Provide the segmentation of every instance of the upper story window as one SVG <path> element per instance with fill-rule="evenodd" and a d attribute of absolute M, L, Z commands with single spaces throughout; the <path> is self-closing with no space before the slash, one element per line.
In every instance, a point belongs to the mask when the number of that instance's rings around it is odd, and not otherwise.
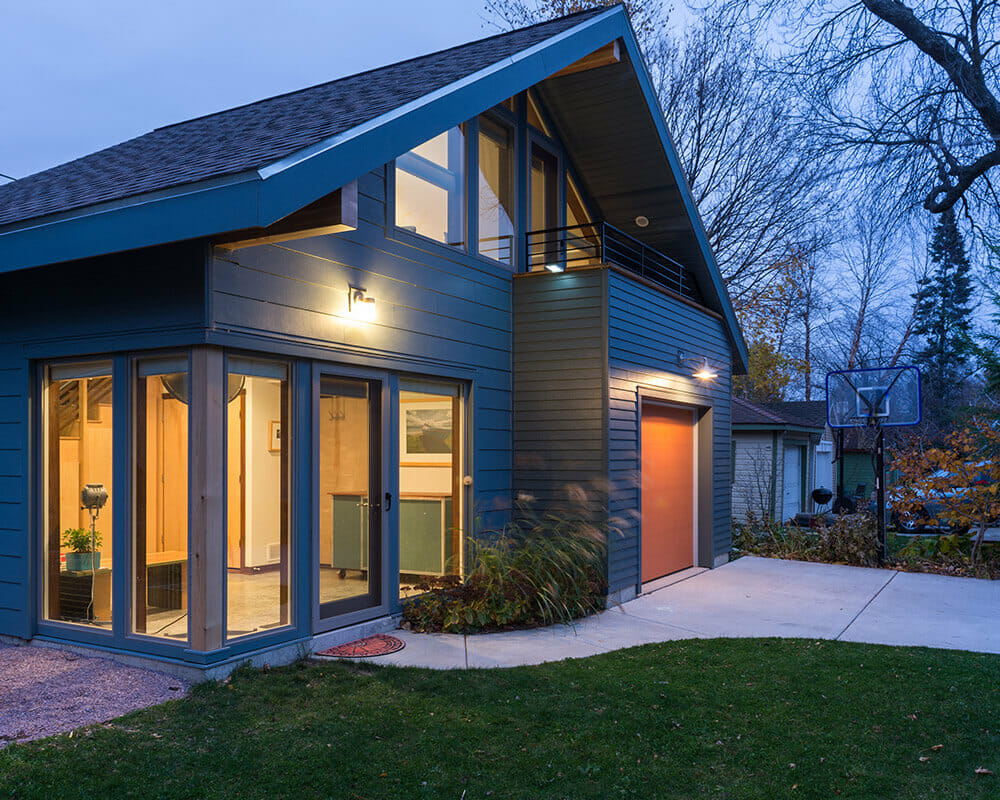
<path fill-rule="evenodd" d="M 570 162 L 536 98 L 529 92 L 509 98 L 477 117 L 437 135 L 395 159 L 392 220 L 395 227 L 518 269 L 533 270 L 592 260 L 598 254 L 581 187 L 571 179 Z M 541 254 L 524 237 L 525 233 L 548 231 L 556 246 Z M 577 228 L 572 234 L 556 230 L 568 225 Z"/>
<path fill-rule="evenodd" d="M 478 222 L 479 254 L 507 264 L 513 264 L 515 199 L 514 186 L 514 159 L 513 132 L 510 128 L 487 117 L 479 117 L 478 156 L 479 173 L 478 186 Z"/>
<path fill-rule="evenodd" d="M 465 247 L 465 136 L 463 126 L 456 126 L 414 148 L 396 159 L 395 176 L 395 224 L 399 227 L 457 248 Z"/>

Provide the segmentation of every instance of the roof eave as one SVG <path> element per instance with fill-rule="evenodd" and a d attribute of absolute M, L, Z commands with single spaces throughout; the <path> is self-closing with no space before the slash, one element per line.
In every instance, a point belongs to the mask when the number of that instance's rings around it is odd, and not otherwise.
<path fill-rule="evenodd" d="M 652 120 L 660 137 L 671 168 L 676 178 L 678 189 L 693 228 L 712 281 L 712 288 L 716 294 L 721 312 L 725 320 L 733 351 L 733 375 L 747 374 L 749 367 L 749 352 L 719 268 L 709 244 L 707 235 L 695 201 L 669 132 L 650 76 L 633 30 L 627 16 L 623 13 L 624 23 L 627 33 L 622 39 L 636 70 L 636 75 L 652 116 Z"/>
<path fill-rule="evenodd" d="M 732 426 L 733 432 L 775 431 L 781 431 L 808 434 L 822 434 L 826 428 L 818 428 L 788 424 L 780 423 L 737 423 L 733 422 Z"/>

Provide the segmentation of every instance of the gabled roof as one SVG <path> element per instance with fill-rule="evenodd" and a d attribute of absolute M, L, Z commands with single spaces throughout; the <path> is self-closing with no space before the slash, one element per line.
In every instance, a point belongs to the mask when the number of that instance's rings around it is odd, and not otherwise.
<path fill-rule="evenodd" d="M 792 401 L 765 403 L 754 403 L 745 399 L 733 397 L 732 423 L 735 428 L 750 428 L 759 429 L 764 428 L 806 430 L 821 432 L 826 428 L 826 401 Z"/>
<path fill-rule="evenodd" d="M 640 213 L 651 219 L 641 238 L 691 269 L 707 306 L 723 315 L 732 346 L 734 373 L 746 372 L 747 349 L 625 11 L 620 5 L 578 13 L 368 72 L 159 129 L 119 145 L 0 187 L 0 272 L 14 270 L 247 229 L 267 227 L 426 140 L 535 85 L 552 112 L 581 179 L 603 219 L 626 229 Z M 614 41 L 621 43 L 622 61 L 583 73 L 555 76 L 566 67 Z"/>
<path fill-rule="evenodd" d="M 125 142 L 13 182 L 0 187 L 0 226 L 41 216 L 265 167 L 337 134 L 363 124 L 580 24 L 607 9 L 586 11 L 282 95 L 164 127 Z"/>

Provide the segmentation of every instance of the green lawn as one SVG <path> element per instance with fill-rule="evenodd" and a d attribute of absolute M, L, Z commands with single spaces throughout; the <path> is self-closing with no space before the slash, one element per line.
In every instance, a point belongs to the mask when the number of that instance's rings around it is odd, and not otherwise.
<path fill-rule="evenodd" d="M 29 798 L 455 798 L 768 798 L 995 798 L 1000 796 L 1000 656 L 801 640 L 682 640 L 545 666 L 505 670 L 440 672 L 346 664 L 302 664 L 268 672 L 240 671 L 229 684 L 199 686 L 189 698 L 122 717 L 113 724 L 0 751 L 0 797 Z M 976 776 L 981 765 L 999 774 Z"/>

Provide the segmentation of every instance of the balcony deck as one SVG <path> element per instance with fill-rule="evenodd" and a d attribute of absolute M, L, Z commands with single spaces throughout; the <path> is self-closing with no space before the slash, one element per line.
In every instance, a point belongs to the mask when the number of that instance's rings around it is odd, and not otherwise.
<path fill-rule="evenodd" d="M 581 224 L 527 232 L 526 237 L 528 271 L 546 269 L 553 271 L 608 264 L 614 265 L 670 290 L 697 303 L 702 303 L 701 293 L 691 271 L 683 265 L 606 222 L 589 222 Z"/>

